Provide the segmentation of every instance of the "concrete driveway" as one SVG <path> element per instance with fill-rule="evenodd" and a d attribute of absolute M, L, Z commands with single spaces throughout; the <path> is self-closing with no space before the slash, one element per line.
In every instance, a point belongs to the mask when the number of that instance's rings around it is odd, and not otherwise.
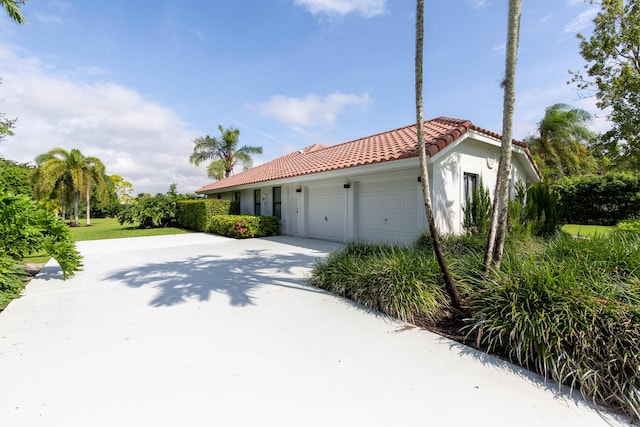
<path fill-rule="evenodd" d="M 5 426 L 444 426 L 592 426 L 627 425 L 623 421 L 594 409 L 525 371 L 428 332 L 400 323 L 314 288 L 306 286 L 304 278 L 315 261 L 340 246 L 326 242 L 283 237 L 265 239 L 235 240 L 204 234 L 193 234 L 78 243 L 84 258 L 84 271 L 64 282 L 56 265 L 48 265 L 27 287 L 24 297 L 13 302 L 0 316 L 0 425 Z"/>

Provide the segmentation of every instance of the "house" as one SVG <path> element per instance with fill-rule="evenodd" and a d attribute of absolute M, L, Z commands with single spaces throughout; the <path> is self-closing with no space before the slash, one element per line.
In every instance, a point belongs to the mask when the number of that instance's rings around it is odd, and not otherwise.
<path fill-rule="evenodd" d="M 417 125 L 407 126 L 333 146 L 313 145 L 203 187 L 195 192 L 211 198 L 238 200 L 242 214 L 273 215 L 281 218 L 281 234 L 343 242 L 355 240 L 391 242 L 409 244 L 427 227 L 421 185 L 417 141 Z M 464 207 L 466 199 L 482 180 L 492 194 L 495 185 L 501 140 L 498 134 L 477 127 L 469 121 L 441 117 L 425 122 L 424 128 L 433 208 L 438 230 L 443 234 L 458 234 L 463 231 Z M 514 141 L 511 177 L 511 195 L 516 181 L 527 183 L 540 181 L 541 175 L 525 143 Z"/>

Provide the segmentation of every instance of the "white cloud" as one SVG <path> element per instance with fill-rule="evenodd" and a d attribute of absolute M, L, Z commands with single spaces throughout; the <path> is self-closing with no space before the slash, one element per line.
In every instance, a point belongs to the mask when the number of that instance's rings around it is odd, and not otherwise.
<path fill-rule="evenodd" d="M 368 18 L 379 15 L 384 14 L 386 0 L 294 0 L 294 4 L 305 8 L 314 15 L 344 16 L 353 13 L 358 13 Z"/>
<path fill-rule="evenodd" d="M 485 8 L 491 5 L 491 2 L 488 0 L 471 0 L 472 6 L 477 9 L 480 9 Z"/>
<path fill-rule="evenodd" d="M 260 103 L 255 106 L 262 115 L 273 117 L 284 123 L 290 125 L 295 129 L 312 126 L 324 125 L 332 126 L 335 122 L 338 115 L 349 107 L 355 107 L 361 110 L 367 109 L 371 102 L 369 95 L 366 93 L 362 95 L 350 94 L 344 94 L 340 92 L 336 92 L 328 95 L 323 98 L 311 93 L 303 98 L 297 98 L 280 95 L 276 95 L 266 102 Z"/>
<path fill-rule="evenodd" d="M 198 169 L 187 161 L 192 148 L 192 140 L 199 135 L 188 129 L 183 121 L 173 110 L 145 98 L 133 90 L 111 82 L 85 82 L 74 79 L 73 75 L 52 72 L 37 58 L 20 56 L 6 47 L 0 47 L 0 74 L 2 78 L 0 97 L 4 99 L 2 110 L 10 118 L 18 117 L 14 136 L 5 139 L 0 145 L 0 156 L 22 162 L 33 162 L 36 156 L 55 147 L 68 149 L 77 148 L 84 154 L 100 157 L 110 174 L 117 174 L 132 182 L 136 192 L 166 192 L 170 184 L 176 182 L 180 192 L 191 192 L 209 181 L 204 168 Z"/>
<path fill-rule="evenodd" d="M 599 9 L 597 8 L 591 8 L 581 13 L 564 26 L 564 33 L 576 33 L 590 26 L 593 20 L 598 13 Z"/>

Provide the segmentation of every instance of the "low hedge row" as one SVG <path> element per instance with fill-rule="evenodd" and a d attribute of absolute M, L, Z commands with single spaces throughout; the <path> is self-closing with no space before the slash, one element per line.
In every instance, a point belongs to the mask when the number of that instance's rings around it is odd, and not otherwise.
<path fill-rule="evenodd" d="M 279 218 L 272 216 L 231 215 L 216 215 L 211 218 L 206 231 L 229 237 L 238 238 L 243 238 L 272 236 L 277 234 L 279 223 Z"/>
<path fill-rule="evenodd" d="M 213 217 L 217 215 L 228 215 L 239 214 L 239 203 L 236 201 L 213 199 L 199 199 L 195 200 L 186 200 L 177 202 L 177 220 L 179 225 L 183 228 L 203 232 L 208 231 L 209 225 Z"/>
<path fill-rule="evenodd" d="M 610 173 L 606 175 L 583 175 L 572 177 L 567 177 L 557 181 L 553 185 L 560 197 L 560 203 L 564 222 L 569 223 L 607 225 L 614 225 L 620 221 L 640 217 L 640 173 Z"/>

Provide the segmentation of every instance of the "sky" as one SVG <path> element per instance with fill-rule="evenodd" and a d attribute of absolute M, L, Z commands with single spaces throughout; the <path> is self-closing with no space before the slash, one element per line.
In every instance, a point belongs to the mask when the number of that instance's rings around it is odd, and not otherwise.
<path fill-rule="evenodd" d="M 33 163 L 36 156 L 56 147 L 80 150 L 84 155 L 100 157 L 109 174 L 117 174 L 134 184 L 134 194 L 166 192 L 173 182 L 181 193 L 191 192 L 211 182 L 204 165 L 197 167 L 188 162 L 195 138 L 206 135 L 219 136 L 218 125 L 240 129 L 240 145 L 261 146 L 264 154 L 253 156 L 257 165 L 316 143 L 333 145 L 415 123 L 414 57 L 415 53 L 415 0 L 123 0 L 29 0 L 23 8 L 28 23 L 19 26 L 0 10 L 0 111 L 17 120 L 14 134 L 0 143 L 0 156 L 15 161 Z M 425 0 L 424 119 L 442 116 L 470 120 L 476 125 L 501 134 L 504 71 L 508 2 L 504 0 Z M 534 133 L 546 107 L 560 102 L 584 109 L 595 115 L 591 128 L 598 132 L 609 128 L 605 113 L 596 109 L 594 98 L 585 97 L 569 84 L 569 70 L 582 70 L 585 64 L 579 53 L 578 32 L 589 36 L 598 7 L 582 0 L 524 0 L 516 81 L 514 137 L 521 140 Z"/>

